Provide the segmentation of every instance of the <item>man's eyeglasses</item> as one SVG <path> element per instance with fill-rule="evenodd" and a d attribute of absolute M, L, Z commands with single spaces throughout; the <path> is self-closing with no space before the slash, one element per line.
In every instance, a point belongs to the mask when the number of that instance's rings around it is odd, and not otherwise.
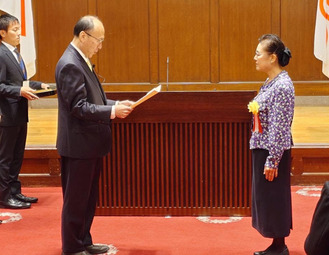
<path fill-rule="evenodd" d="M 99 42 L 97 43 L 101 43 L 105 40 L 103 39 L 102 39 L 95 37 L 87 32 L 85 31 L 84 31 L 87 35 L 97 40 Z"/>

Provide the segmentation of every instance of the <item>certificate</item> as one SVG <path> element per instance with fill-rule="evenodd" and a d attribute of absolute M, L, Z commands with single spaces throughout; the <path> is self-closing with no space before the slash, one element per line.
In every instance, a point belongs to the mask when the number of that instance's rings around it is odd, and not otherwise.
<path fill-rule="evenodd" d="M 50 96 L 57 94 L 57 90 L 55 89 L 40 89 L 42 90 L 37 90 L 33 92 L 33 93 L 39 97 L 43 97 Z"/>
<path fill-rule="evenodd" d="M 140 104 L 146 101 L 152 97 L 154 96 L 161 91 L 161 85 L 160 85 L 155 88 L 154 88 L 148 92 L 148 93 L 133 104 L 132 103 L 131 107 L 134 108 Z"/>

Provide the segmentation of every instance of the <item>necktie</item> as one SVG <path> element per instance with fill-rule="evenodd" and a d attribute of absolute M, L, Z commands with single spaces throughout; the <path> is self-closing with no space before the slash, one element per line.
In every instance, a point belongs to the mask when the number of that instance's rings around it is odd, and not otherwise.
<path fill-rule="evenodd" d="M 27 79 L 27 74 L 25 65 L 23 60 L 20 54 L 16 48 L 14 51 L 16 53 L 18 60 L 20 66 L 24 76 L 24 79 Z"/>
<path fill-rule="evenodd" d="M 88 58 L 87 63 L 88 65 L 91 71 L 92 71 L 92 66 L 90 60 Z"/>

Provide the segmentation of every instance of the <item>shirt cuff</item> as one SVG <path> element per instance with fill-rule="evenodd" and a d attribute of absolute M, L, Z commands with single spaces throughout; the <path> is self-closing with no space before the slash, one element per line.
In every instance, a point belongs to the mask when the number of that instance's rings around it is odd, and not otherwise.
<path fill-rule="evenodd" d="M 265 166 L 272 169 L 278 169 L 279 164 L 279 160 L 277 160 L 274 158 L 270 156 L 268 157 L 267 157 L 266 161 Z"/>
<path fill-rule="evenodd" d="M 115 107 L 119 102 L 120 101 L 116 101 L 115 104 L 115 105 L 114 105 L 112 107 L 111 114 L 110 118 L 113 119 L 115 119 L 116 115 L 115 114 Z"/>
<path fill-rule="evenodd" d="M 111 114 L 110 118 L 113 119 L 116 117 L 115 112 L 115 106 L 113 105 L 111 110 Z"/>

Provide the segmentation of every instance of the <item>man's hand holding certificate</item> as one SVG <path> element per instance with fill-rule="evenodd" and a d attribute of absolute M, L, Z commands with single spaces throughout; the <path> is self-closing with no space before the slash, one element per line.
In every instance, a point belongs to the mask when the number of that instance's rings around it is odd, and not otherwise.
<path fill-rule="evenodd" d="M 161 85 L 160 85 L 155 88 L 154 88 L 148 92 L 145 96 L 141 98 L 133 104 L 131 106 L 132 108 L 136 108 L 135 107 L 149 99 L 161 91 Z"/>

